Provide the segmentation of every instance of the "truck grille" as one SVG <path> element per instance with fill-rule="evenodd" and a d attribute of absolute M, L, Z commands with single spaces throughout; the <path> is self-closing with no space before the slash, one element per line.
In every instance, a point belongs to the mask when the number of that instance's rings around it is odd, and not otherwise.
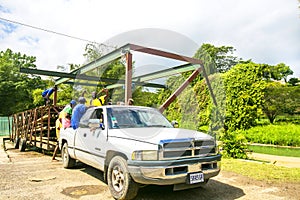
<path fill-rule="evenodd" d="M 215 154 L 215 142 L 212 140 L 203 140 L 183 139 L 176 139 L 172 140 L 164 140 L 160 141 L 160 149 L 161 157 L 164 159 L 172 159 L 176 158 L 193 157 L 206 156 L 208 155 Z"/>

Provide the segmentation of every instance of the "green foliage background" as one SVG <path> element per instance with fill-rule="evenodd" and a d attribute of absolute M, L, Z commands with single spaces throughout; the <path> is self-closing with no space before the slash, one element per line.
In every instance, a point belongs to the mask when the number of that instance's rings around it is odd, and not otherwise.
<path fill-rule="evenodd" d="M 34 107 L 33 100 L 32 92 L 36 89 L 44 86 L 42 79 L 38 76 L 31 75 L 25 74 L 20 73 L 20 67 L 36 69 L 35 63 L 36 59 L 35 57 L 19 53 L 14 53 L 12 50 L 8 49 L 5 51 L 1 51 L 0 54 L 0 100 L 1 104 L 0 111 L 0 116 L 8 116 L 14 113 L 29 109 Z"/>

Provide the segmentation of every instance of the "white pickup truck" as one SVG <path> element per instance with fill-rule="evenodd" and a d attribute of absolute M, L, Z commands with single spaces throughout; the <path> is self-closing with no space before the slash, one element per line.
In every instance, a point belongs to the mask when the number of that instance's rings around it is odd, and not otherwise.
<path fill-rule="evenodd" d="M 151 184 L 158 185 L 174 185 L 174 190 L 178 190 L 200 186 L 204 184 L 212 177 L 218 175 L 220 168 L 221 155 L 218 152 L 214 138 L 206 134 L 200 132 L 178 128 L 174 128 L 168 120 L 157 110 L 153 108 L 134 106 L 120 106 L 108 105 L 110 106 L 95 107 L 89 108 L 80 120 L 79 128 L 75 130 L 69 128 L 62 130 L 60 134 L 59 143 L 62 154 L 63 167 L 68 168 L 72 168 L 77 160 L 94 167 L 104 172 L 104 176 L 112 195 L 116 199 L 133 199 L 137 194 L 139 186 Z"/>

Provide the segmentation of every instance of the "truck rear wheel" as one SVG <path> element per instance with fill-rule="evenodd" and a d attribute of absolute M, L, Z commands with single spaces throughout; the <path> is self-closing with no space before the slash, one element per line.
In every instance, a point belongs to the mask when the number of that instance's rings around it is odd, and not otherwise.
<path fill-rule="evenodd" d="M 69 144 L 65 143 L 64 144 L 61 151 L 62 157 L 63 167 L 66 168 L 70 168 L 74 167 L 75 163 L 75 159 L 71 158 L 68 152 L 68 145 Z"/>
<path fill-rule="evenodd" d="M 137 195 L 138 191 L 139 188 L 137 183 L 135 183 L 131 176 L 130 176 L 125 159 L 119 156 L 114 156 L 116 157 L 113 157 L 109 164 L 107 174 L 108 186 L 113 197 L 120 200 L 125 199 L 132 199 Z"/>

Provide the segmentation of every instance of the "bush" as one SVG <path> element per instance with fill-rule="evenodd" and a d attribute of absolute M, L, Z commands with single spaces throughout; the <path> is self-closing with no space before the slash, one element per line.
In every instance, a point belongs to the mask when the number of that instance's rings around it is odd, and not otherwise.
<path fill-rule="evenodd" d="M 300 125 L 290 124 L 284 124 L 279 125 L 275 125 L 257 126 L 249 129 L 245 131 L 245 136 L 248 141 L 249 142 L 253 143 L 270 144 L 284 146 L 300 146 Z"/>
<path fill-rule="evenodd" d="M 233 132 L 226 132 L 221 135 L 220 139 L 222 142 L 222 154 L 224 157 L 239 158 L 245 159 L 248 158 L 246 153 L 247 151 L 247 141 L 242 131 L 240 130 Z"/>

